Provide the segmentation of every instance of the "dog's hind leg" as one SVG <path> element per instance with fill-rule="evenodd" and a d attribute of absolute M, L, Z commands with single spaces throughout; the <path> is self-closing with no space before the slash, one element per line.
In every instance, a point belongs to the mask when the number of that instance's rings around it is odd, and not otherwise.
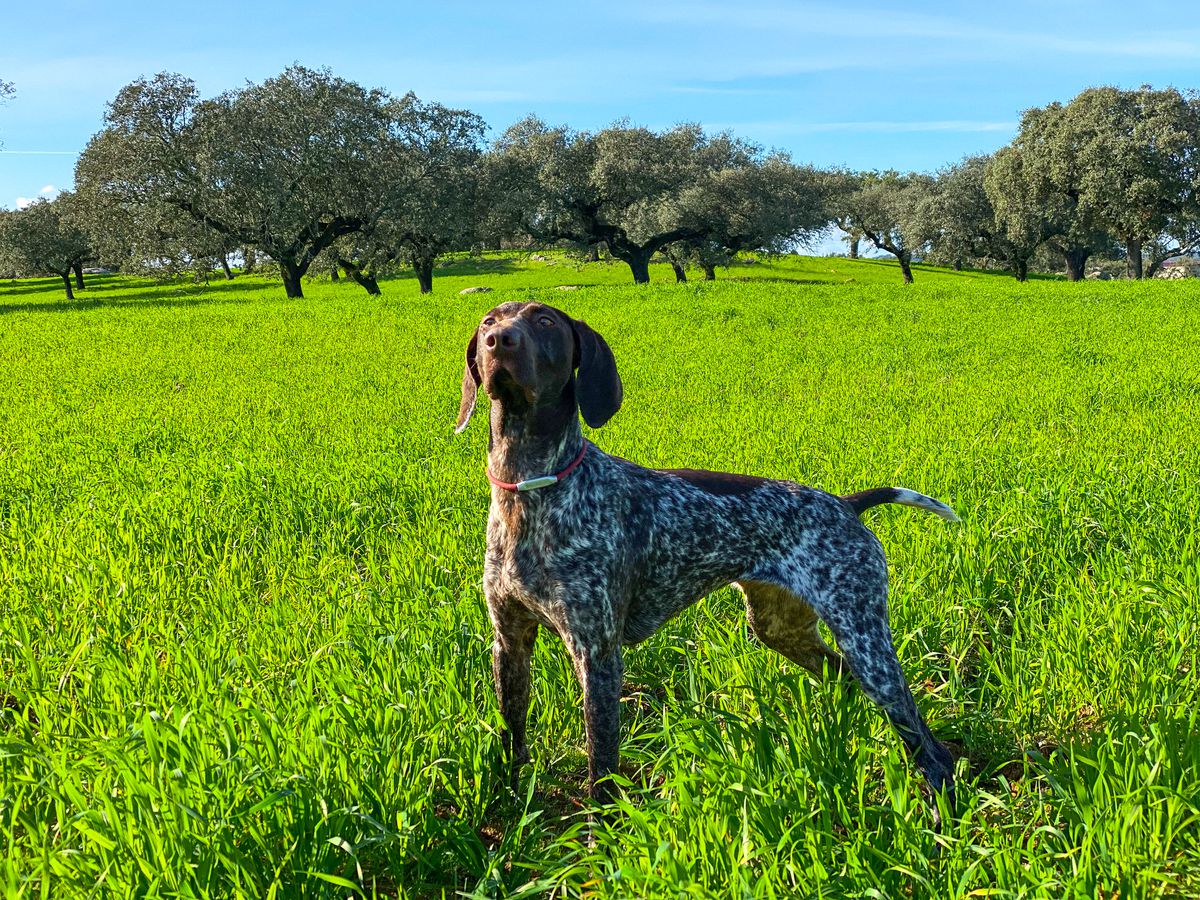
<path fill-rule="evenodd" d="M 745 597 L 748 623 L 756 636 L 766 645 L 794 663 L 803 667 L 819 678 L 851 673 L 841 656 L 828 647 L 818 632 L 818 616 L 810 605 L 798 595 L 779 585 L 767 582 L 743 580 L 735 583 Z"/>
<path fill-rule="evenodd" d="M 920 714 L 899 663 L 886 622 L 878 622 L 848 631 L 842 628 L 832 627 L 839 645 L 864 692 L 883 709 L 934 792 L 945 792 L 952 801 L 954 790 L 953 759 L 949 752 L 932 734 Z"/>
<path fill-rule="evenodd" d="M 828 547 L 832 551 L 827 558 L 812 552 L 802 560 L 786 562 L 769 572 L 754 573 L 754 579 L 783 585 L 809 599 L 813 610 L 830 628 L 847 663 L 865 694 L 883 709 L 934 792 L 945 792 L 952 801 L 954 788 L 953 759 L 948 751 L 932 734 L 920 714 L 903 673 L 893 643 L 887 612 L 887 566 L 877 542 Z"/>
<path fill-rule="evenodd" d="M 953 759 L 948 751 L 932 734 L 920 714 L 897 657 L 887 616 L 886 570 L 883 584 L 867 594 L 857 591 L 853 595 L 845 594 L 843 588 L 835 588 L 821 598 L 823 607 L 829 611 L 824 617 L 865 694 L 883 709 L 935 793 L 945 791 L 949 799 L 954 799 Z"/>

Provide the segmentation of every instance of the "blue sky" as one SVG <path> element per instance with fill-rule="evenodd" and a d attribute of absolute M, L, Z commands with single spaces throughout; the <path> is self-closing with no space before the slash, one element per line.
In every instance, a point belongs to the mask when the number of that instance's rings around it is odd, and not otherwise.
<path fill-rule="evenodd" d="M 188 74 L 206 96 L 275 74 L 291 62 L 325 67 L 362 83 L 473 109 L 497 132 L 529 112 L 583 129 L 602 127 L 621 117 L 656 128 L 690 120 L 790 151 L 799 162 L 931 170 L 973 152 L 993 150 L 1010 140 L 1022 109 L 1069 97 L 1089 84 L 1200 87 L 1200 19 L 1178 4 L 1090 2 L 912 3 L 900 6 L 761 2 L 733 3 L 620 0 L 612 3 L 417 3 L 209 2 L 47 2 L 8 4 L 1 14 L 0 80 L 15 82 L 18 96 L 0 109 L 0 207 L 71 185 L 75 156 L 101 124 L 104 106 L 127 81 L 164 70 Z"/>

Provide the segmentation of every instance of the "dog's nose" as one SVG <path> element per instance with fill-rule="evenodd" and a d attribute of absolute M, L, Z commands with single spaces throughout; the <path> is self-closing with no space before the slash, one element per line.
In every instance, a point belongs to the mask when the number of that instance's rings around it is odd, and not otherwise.
<path fill-rule="evenodd" d="M 494 329 L 486 334 L 484 341 L 488 351 L 515 351 L 521 346 L 521 334 L 516 328 L 510 326 Z"/>

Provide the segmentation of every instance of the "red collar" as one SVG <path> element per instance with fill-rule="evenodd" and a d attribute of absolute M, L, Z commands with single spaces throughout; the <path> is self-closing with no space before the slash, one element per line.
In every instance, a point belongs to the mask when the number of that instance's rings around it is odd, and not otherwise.
<path fill-rule="evenodd" d="M 501 489 L 513 492 L 526 492 L 553 485 L 565 478 L 581 464 L 587 449 L 587 442 L 585 439 L 579 453 L 569 465 L 556 474 L 536 477 L 515 483 L 502 482 L 492 475 L 490 469 L 486 471 L 487 477 L 492 484 Z"/>

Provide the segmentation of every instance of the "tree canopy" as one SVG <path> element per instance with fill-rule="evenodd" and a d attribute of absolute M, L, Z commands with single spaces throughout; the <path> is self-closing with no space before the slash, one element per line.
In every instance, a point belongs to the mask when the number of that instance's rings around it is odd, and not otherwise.
<path fill-rule="evenodd" d="M 14 85 L 10 82 L 0 79 L 0 105 L 2 105 L 14 95 L 15 93 Z M 4 145 L 0 140 L 0 148 Z"/>
<path fill-rule="evenodd" d="M 1148 258 L 1150 275 L 1167 259 L 1200 249 L 1200 99 L 1172 89 L 1156 90 L 1146 87 L 1131 91 L 1104 87 L 1085 90 L 1071 101 L 1025 111 L 1015 140 L 989 157 L 973 157 L 939 172 L 936 179 L 895 173 L 834 173 L 833 219 L 853 243 L 860 235 L 898 258 L 909 280 L 909 258 L 924 251 L 930 260 L 961 266 L 968 262 L 1003 265 L 1023 280 L 1033 259 L 1048 250 L 1060 256 L 1072 281 L 1083 278 L 1089 257 L 1123 255 L 1130 278 L 1141 278 Z"/>
<path fill-rule="evenodd" d="M 1088 258 L 1118 242 L 1123 246 L 1130 276 L 1139 279 L 1143 273 L 1143 247 L 1167 248 L 1161 239 L 1171 230 L 1185 236 L 1198 217 L 1196 205 L 1200 152 L 1200 107 L 1174 89 L 1125 91 L 1108 87 L 1085 90 L 1068 104 L 1054 103 L 1024 112 L 1018 136 L 998 154 L 985 186 L 1009 237 L 1028 241 L 1037 236 L 1064 258 L 1070 279 L 1081 280 Z"/>

